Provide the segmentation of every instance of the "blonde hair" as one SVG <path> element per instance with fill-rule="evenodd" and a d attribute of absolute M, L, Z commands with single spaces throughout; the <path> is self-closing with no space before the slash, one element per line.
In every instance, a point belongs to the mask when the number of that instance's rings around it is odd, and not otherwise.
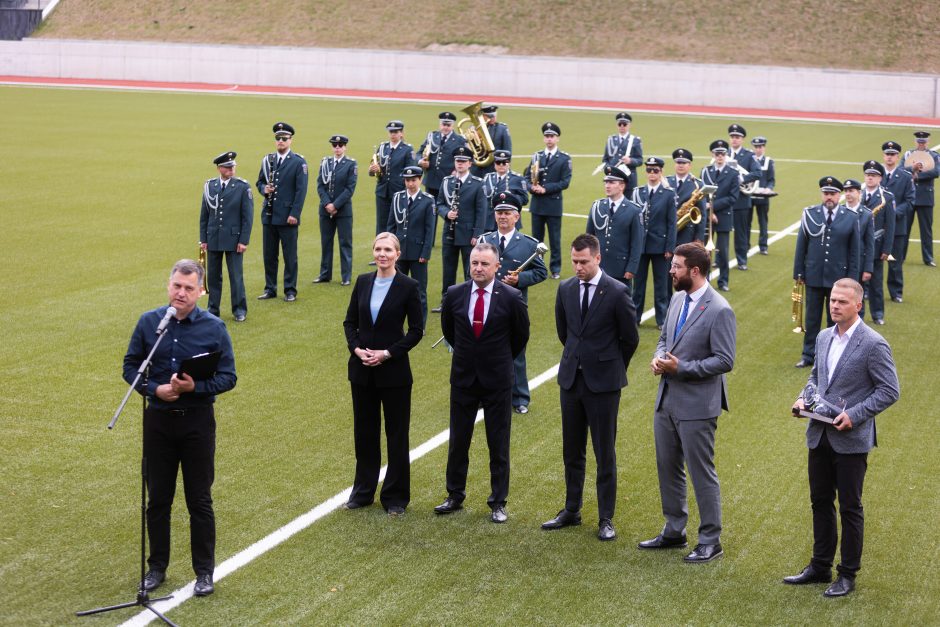
<path fill-rule="evenodd" d="M 378 241 L 382 239 L 388 239 L 392 241 L 396 251 L 400 252 L 400 242 L 396 235 L 392 233 L 388 232 L 381 232 L 374 237 L 373 244 L 373 249 Z"/>

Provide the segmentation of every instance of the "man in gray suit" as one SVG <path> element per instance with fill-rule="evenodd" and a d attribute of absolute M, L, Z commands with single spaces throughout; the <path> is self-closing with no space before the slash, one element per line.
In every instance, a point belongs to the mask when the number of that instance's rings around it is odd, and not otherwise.
<path fill-rule="evenodd" d="M 686 533 L 688 511 L 685 467 L 686 463 L 694 487 L 700 518 L 697 547 L 683 559 L 692 563 L 710 562 L 722 555 L 720 487 L 714 463 L 714 448 L 717 419 L 722 410 L 729 410 L 725 374 L 733 369 L 736 346 L 736 318 L 730 306 L 707 282 L 710 260 L 709 254 L 699 242 L 679 245 L 675 250 L 670 272 L 676 292 L 672 298 L 651 366 L 653 374 L 661 377 L 655 405 L 654 434 L 661 499 L 665 525 L 659 535 L 638 545 L 642 549 L 658 549 L 687 546 Z"/>
<path fill-rule="evenodd" d="M 810 419 L 807 427 L 808 469 L 814 538 L 813 555 L 809 565 L 799 574 L 784 578 L 786 584 L 830 583 L 838 536 L 834 498 L 838 494 L 842 533 L 840 562 L 837 567 L 838 577 L 824 592 L 825 597 L 842 597 L 853 591 L 862 553 L 864 519 L 861 498 L 869 451 L 877 444 L 875 417 L 896 402 L 900 395 L 899 381 L 889 345 L 880 335 L 865 324 L 858 315 L 862 305 L 862 286 L 853 279 L 843 278 L 833 284 L 829 301 L 830 314 L 835 324 L 821 332 L 816 339 L 817 358 L 801 397 L 792 405 L 795 413 L 811 406 L 815 413 L 830 417 L 833 422 Z"/>

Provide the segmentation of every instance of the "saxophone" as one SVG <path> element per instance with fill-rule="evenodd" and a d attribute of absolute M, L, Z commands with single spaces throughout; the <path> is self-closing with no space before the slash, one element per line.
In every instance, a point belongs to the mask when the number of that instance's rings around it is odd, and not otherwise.
<path fill-rule="evenodd" d="M 697 205 L 704 196 L 704 192 L 698 186 L 687 201 L 681 205 L 677 212 L 677 225 L 676 223 L 677 232 L 681 231 L 690 224 L 700 224 L 702 217 L 701 211 Z"/>

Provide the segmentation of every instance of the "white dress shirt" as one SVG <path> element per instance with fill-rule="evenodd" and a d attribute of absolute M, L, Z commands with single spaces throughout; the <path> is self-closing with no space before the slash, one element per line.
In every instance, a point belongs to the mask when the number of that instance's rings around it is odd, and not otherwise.
<path fill-rule="evenodd" d="M 487 319 L 491 301 L 495 280 L 495 279 L 482 289 L 486 290 L 483 296 L 484 300 L 484 309 L 483 320 L 484 326 Z M 472 326 L 474 318 L 474 311 L 479 294 L 477 293 L 478 287 L 475 283 L 471 283 L 471 293 L 469 301 L 468 313 L 468 317 Z"/>
<path fill-rule="evenodd" d="M 840 359 L 849 343 L 855 331 L 861 322 L 860 316 L 855 322 L 844 334 L 840 334 L 838 325 L 834 328 L 826 362 L 827 367 L 828 379 L 827 383 L 831 381 L 834 372 Z"/>

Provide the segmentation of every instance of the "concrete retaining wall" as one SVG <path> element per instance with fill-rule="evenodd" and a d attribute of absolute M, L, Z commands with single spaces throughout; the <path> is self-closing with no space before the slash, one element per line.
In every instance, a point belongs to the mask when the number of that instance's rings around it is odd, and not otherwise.
<path fill-rule="evenodd" d="M 28 39 L 18 42 L 0 42 L 0 74 L 37 77 L 135 80 L 423 92 L 446 94 L 476 94 L 494 99 L 501 97 L 569 98 L 616 102 L 792 110 L 798 111 L 940 118 L 940 77 L 934 75 L 877 73 L 819 69 L 545 57 L 530 57 L 334 49 L 201 45 L 157 43 Z"/>

